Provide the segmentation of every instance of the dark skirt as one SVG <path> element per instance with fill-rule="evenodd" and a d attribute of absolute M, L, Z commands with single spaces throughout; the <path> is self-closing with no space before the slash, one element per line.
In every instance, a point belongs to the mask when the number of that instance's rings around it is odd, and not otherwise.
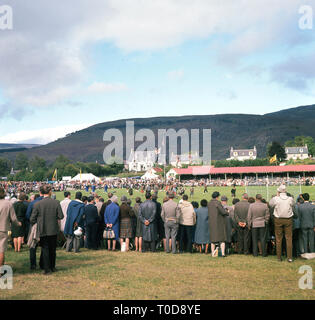
<path fill-rule="evenodd" d="M 25 223 L 23 221 L 19 221 L 22 222 L 22 226 L 18 226 L 12 223 L 11 232 L 12 232 L 11 237 L 13 238 L 24 237 L 25 235 Z"/>
<path fill-rule="evenodd" d="M 138 237 L 138 238 L 143 236 L 143 227 L 142 223 L 138 217 L 137 222 L 136 231 L 136 235 L 134 236 Z"/>
<path fill-rule="evenodd" d="M 120 223 L 120 238 L 132 238 L 132 226 L 131 219 L 129 218 L 125 219 L 122 219 Z"/>

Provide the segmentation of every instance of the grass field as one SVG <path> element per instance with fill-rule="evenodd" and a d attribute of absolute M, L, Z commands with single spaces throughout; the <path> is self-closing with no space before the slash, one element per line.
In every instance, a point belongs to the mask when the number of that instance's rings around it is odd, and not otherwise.
<path fill-rule="evenodd" d="M 170 299 L 180 300 L 223 299 L 315 299 L 315 290 L 299 290 L 298 281 L 302 275 L 298 273 L 300 265 L 310 265 L 315 271 L 315 261 L 298 259 L 290 264 L 286 261 L 278 262 L 275 255 L 264 258 L 240 255 L 232 255 L 225 258 L 213 258 L 208 254 L 188 254 L 174 255 L 161 252 L 154 253 L 120 252 L 108 252 L 104 250 L 92 251 L 83 248 L 79 253 L 67 253 L 61 249 L 57 250 L 57 272 L 47 276 L 41 274 L 41 270 L 29 271 L 29 253 L 26 246 L 20 253 L 15 253 L 10 247 L 6 254 L 6 264 L 12 266 L 14 274 L 13 289 L 9 290 L 0 290 L 1 299 L 139 299 L 151 300 Z M 209 199 L 213 189 L 209 187 L 209 194 L 204 197 L 202 193 L 203 189 L 196 190 L 194 200 Z M 230 188 L 215 188 L 223 194 L 229 195 Z M 301 191 L 311 193 L 313 200 L 315 196 L 312 186 Z M 118 190 L 117 195 L 126 194 L 126 191 Z M 239 187 L 237 196 L 244 192 Z M 57 198 L 62 200 L 62 194 L 58 193 Z M 133 199 L 139 194 L 135 192 Z"/>

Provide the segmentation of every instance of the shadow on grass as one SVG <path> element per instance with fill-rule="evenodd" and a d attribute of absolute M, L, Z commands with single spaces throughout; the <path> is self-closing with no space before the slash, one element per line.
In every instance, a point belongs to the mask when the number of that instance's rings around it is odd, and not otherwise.
<path fill-rule="evenodd" d="M 56 275 L 60 273 L 64 274 L 64 272 L 74 272 L 78 269 L 100 266 L 104 264 L 110 264 L 114 263 L 118 258 L 112 255 L 107 255 L 104 249 L 104 256 L 102 256 L 91 254 L 93 251 L 85 250 L 78 253 L 71 252 L 67 252 L 63 250 L 58 248 L 57 250 L 56 263 L 56 267 L 58 271 Z M 21 253 L 10 252 L 8 255 L 10 259 L 6 259 L 13 269 L 14 275 L 34 275 L 42 273 L 42 271 L 39 266 L 39 259 L 41 252 L 41 248 L 37 248 L 36 257 L 37 266 L 35 270 L 31 270 L 30 267 L 29 250 L 24 249 Z M 94 252 L 102 252 L 102 250 L 94 251 Z"/>

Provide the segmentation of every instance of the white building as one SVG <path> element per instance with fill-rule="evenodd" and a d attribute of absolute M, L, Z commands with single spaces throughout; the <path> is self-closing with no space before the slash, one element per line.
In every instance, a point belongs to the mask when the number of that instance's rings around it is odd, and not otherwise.
<path fill-rule="evenodd" d="M 306 144 L 305 146 L 299 147 L 287 147 L 285 148 L 285 152 L 287 156 L 286 160 L 292 160 L 290 159 L 296 160 L 300 159 L 301 160 L 307 159 L 309 157 L 308 152 L 308 148 Z"/>
<path fill-rule="evenodd" d="M 129 171 L 137 171 L 135 172 L 142 171 L 146 171 L 154 167 L 154 165 L 156 162 L 156 158 L 157 156 L 155 151 L 131 151 L 130 156 L 126 163 Z"/>
<path fill-rule="evenodd" d="M 230 152 L 230 157 L 225 160 L 237 160 L 241 161 L 248 160 L 255 160 L 257 157 L 257 151 L 255 145 L 253 149 L 233 149 L 233 147 L 231 147 Z"/>

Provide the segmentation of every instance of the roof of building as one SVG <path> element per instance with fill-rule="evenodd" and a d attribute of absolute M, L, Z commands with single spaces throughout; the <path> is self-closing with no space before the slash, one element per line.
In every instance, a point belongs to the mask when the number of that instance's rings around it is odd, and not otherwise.
<path fill-rule="evenodd" d="M 308 154 L 308 147 L 306 146 L 303 146 L 299 147 L 287 147 L 285 148 L 285 152 L 288 154 Z"/>
<path fill-rule="evenodd" d="M 231 148 L 230 153 L 230 157 L 241 156 L 249 156 L 247 157 L 253 156 L 257 156 L 257 151 L 255 147 L 252 149 L 237 149 Z M 236 153 L 238 154 L 235 154 Z"/>
<path fill-rule="evenodd" d="M 315 172 L 315 165 L 289 165 L 285 166 L 262 166 L 240 167 L 226 167 L 216 168 L 212 166 L 190 166 L 187 168 L 173 168 L 177 175 L 207 175 L 212 174 L 210 175 L 223 174 L 233 174 L 266 173 L 275 173 L 298 172 Z"/>

